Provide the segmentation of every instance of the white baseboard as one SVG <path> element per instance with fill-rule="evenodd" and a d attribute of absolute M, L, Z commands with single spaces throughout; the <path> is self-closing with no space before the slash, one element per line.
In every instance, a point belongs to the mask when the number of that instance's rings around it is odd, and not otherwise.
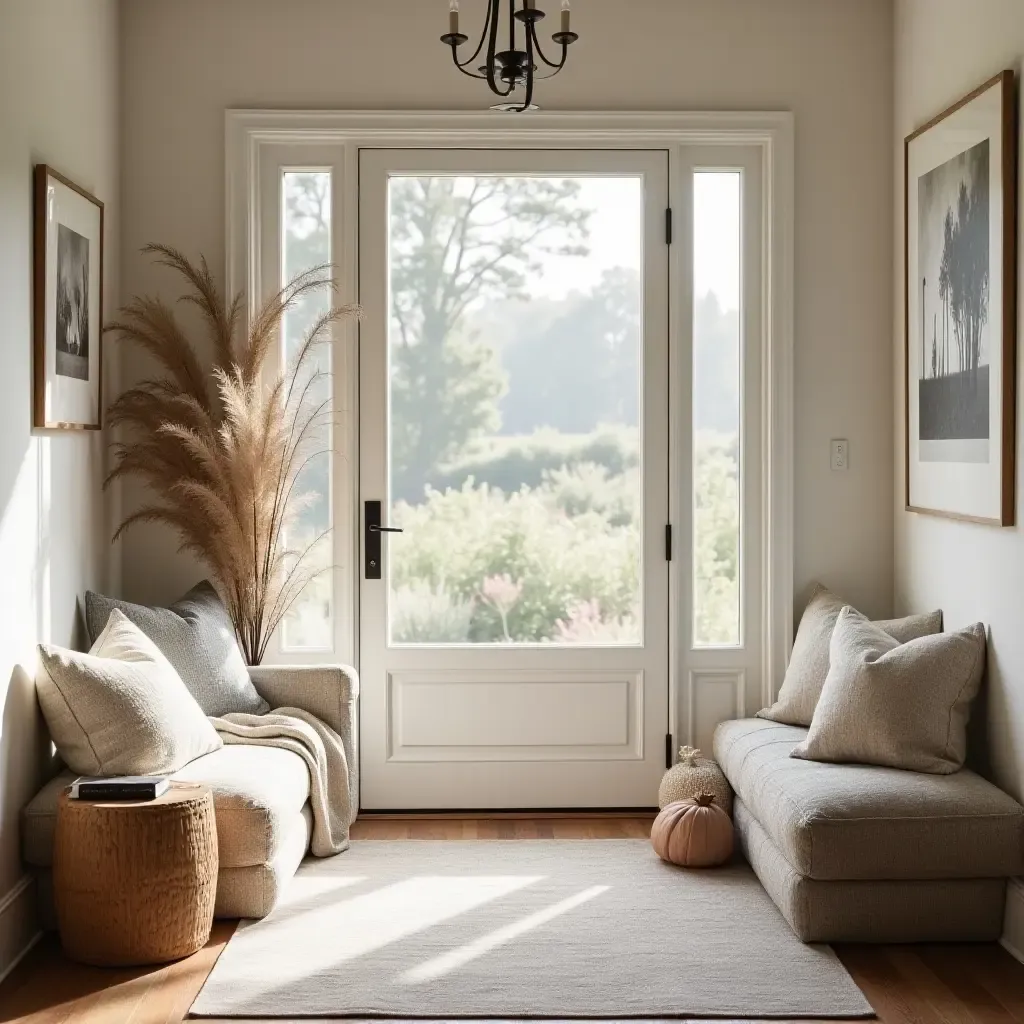
<path fill-rule="evenodd" d="M 1007 887 L 1003 933 L 999 943 L 1016 959 L 1024 964 L 1024 879 L 1018 878 L 1010 878 Z"/>
<path fill-rule="evenodd" d="M 28 952 L 40 937 L 36 901 L 35 879 L 26 873 L 9 892 L 0 898 L 0 982 L 4 979 Z"/>

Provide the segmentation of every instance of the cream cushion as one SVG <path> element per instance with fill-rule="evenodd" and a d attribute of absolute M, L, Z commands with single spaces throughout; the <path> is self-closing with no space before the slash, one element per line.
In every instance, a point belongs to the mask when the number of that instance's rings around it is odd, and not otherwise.
<path fill-rule="evenodd" d="M 277 857 L 309 798 L 309 774 L 303 759 L 290 750 L 262 746 L 228 745 L 191 763 L 171 777 L 177 781 L 200 782 L 210 787 L 213 794 L 218 838 L 220 868 L 244 868 L 265 865 Z M 57 802 L 60 794 L 77 776 L 65 771 L 49 782 L 25 808 L 22 818 L 23 855 L 26 862 L 38 867 L 49 867 L 52 861 Z"/>
<path fill-rule="evenodd" d="M 169 662 L 149 638 L 116 609 L 88 654 L 40 644 L 36 691 L 53 740 L 62 759 L 74 771 L 85 776 L 172 773 L 191 761 L 222 746 L 221 739 Z"/>
<path fill-rule="evenodd" d="M 985 628 L 980 622 L 954 632 L 924 637 L 902 644 L 851 607 L 845 607 L 838 617 L 830 645 L 830 669 L 806 739 L 792 751 L 792 757 L 829 762 L 871 764 L 935 774 L 950 774 L 962 768 L 966 755 L 966 727 L 971 703 L 979 688 L 985 664 L 986 642 Z"/>
<path fill-rule="evenodd" d="M 714 754 L 740 800 L 761 825 L 785 859 L 799 875 L 821 880 L 1001 878 L 1024 873 L 1024 806 L 967 768 L 951 775 L 924 774 L 882 767 L 820 763 L 790 758 L 790 751 L 807 736 L 806 730 L 755 719 L 742 719 L 719 724 L 714 737 Z"/>
<path fill-rule="evenodd" d="M 775 704 L 757 713 L 757 717 L 793 725 L 809 726 L 829 670 L 829 647 L 836 620 L 846 603 L 822 585 L 817 585 L 800 621 L 786 674 Z M 901 644 L 922 636 L 939 633 L 942 628 L 942 612 L 935 611 L 930 613 L 877 621 L 876 625 Z"/>
<path fill-rule="evenodd" d="M 219 871 L 214 915 L 218 918 L 263 918 L 274 908 L 287 882 L 296 872 L 308 849 L 313 826 L 312 812 L 308 802 L 299 814 L 289 820 L 282 829 L 282 840 L 272 858 L 265 863 L 244 867 L 227 867 L 222 865 Z"/>

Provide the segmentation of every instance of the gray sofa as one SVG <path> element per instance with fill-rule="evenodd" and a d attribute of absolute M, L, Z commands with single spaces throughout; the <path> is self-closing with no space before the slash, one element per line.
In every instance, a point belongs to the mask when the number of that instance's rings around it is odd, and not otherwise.
<path fill-rule="evenodd" d="M 806 736 L 807 730 L 759 719 L 745 719 L 721 723 L 714 736 L 714 755 L 735 791 L 734 818 L 743 851 L 763 885 L 799 937 L 810 942 L 993 941 L 1001 936 L 1007 878 L 1024 873 L 1024 806 L 969 769 L 949 775 L 931 775 L 881 767 L 827 764 L 791 758 L 788 752 Z"/>
<path fill-rule="evenodd" d="M 261 746 L 227 745 L 188 764 L 171 778 L 208 784 L 213 791 L 218 838 L 219 868 L 215 915 L 223 918 L 264 917 L 274 908 L 284 883 L 292 876 L 308 850 L 312 820 L 309 802 L 309 774 L 304 760 L 290 750 Z M 356 715 L 359 677 L 348 666 L 262 666 L 249 669 L 255 688 L 272 708 L 297 707 L 317 716 L 341 735 L 348 760 L 351 808 L 358 808 L 358 761 Z M 57 803 L 61 791 L 77 777 L 66 770 L 49 781 L 22 812 L 22 850 L 24 859 L 38 877 L 42 920 L 48 927 L 54 924 L 50 881 Z"/>

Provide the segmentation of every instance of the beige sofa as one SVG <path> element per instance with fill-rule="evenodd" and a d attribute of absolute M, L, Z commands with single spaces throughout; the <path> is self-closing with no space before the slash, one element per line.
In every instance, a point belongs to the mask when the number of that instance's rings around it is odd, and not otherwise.
<path fill-rule="evenodd" d="M 219 868 L 215 915 L 222 918 L 263 917 L 274 908 L 284 883 L 293 875 L 308 849 L 312 820 L 309 802 L 309 774 L 304 760 L 292 751 L 264 746 L 227 745 L 188 764 L 171 778 L 206 783 L 213 790 L 219 846 Z M 340 734 L 348 758 L 351 808 L 358 808 L 358 762 L 356 716 L 358 677 L 353 669 L 343 666 L 263 666 L 249 669 L 255 688 L 272 708 L 297 707 L 317 716 Z M 54 923 L 50 882 L 58 794 L 76 777 L 66 770 L 48 782 L 22 812 L 22 856 L 38 875 L 42 918 L 49 927 Z"/>
<path fill-rule="evenodd" d="M 714 736 L 714 754 L 735 792 L 734 816 L 742 848 L 756 874 L 795 932 L 806 942 L 992 941 L 1001 935 L 1007 877 L 1024 873 L 1024 807 L 969 769 L 949 775 L 932 775 L 872 766 L 823 764 L 788 757 L 808 730 L 757 719 L 743 719 L 720 724 Z"/>

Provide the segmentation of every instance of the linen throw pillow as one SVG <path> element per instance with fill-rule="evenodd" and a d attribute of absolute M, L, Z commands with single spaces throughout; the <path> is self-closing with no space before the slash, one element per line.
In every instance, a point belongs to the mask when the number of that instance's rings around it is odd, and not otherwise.
<path fill-rule="evenodd" d="M 198 757 L 222 747 L 221 739 L 168 661 L 152 641 L 116 609 L 88 654 L 84 654 L 49 645 L 39 645 L 40 662 L 36 689 L 53 740 L 61 757 L 73 771 L 86 775 L 144 775 L 176 771 Z"/>
<path fill-rule="evenodd" d="M 792 757 L 818 761 L 879 765 L 933 774 L 950 774 L 961 769 L 966 755 L 966 730 L 970 706 L 979 689 L 986 661 L 986 633 L 981 622 L 954 632 L 922 637 L 902 644 L 849 606 L 839 614 L 830 645 L 830 669 L 806 739 L 791 752 Z"/>
<path fill-rule="evenodd" d="M 113 609 L 119 610 L 152 640 L 170 662 L 206 715 L 217 717 L 236 712 L 262 715 L 270 709 L 268 703 L 260 697 L 253 685 L 237 642 L 230 617 L 212 584 L 204 580 L 169 608 L 133 604 L 91 592 L 86 593 L 86 620 L 90 639 L 95 639 L 104 628 Z"/>
<path fill-rule="evenodd" d="M 815 589 L 800 621 L 786 673 L 776 702 L 770 707 L 757 712 L 757 717 L 785 724 L 808 727 L 811 723 L 829 668 L 829 646 L 836 620 L 846 603 L 819 583 Z M 935 611 L 902 618 L 876 621 L 876 625 L 901 644 L 919 637 L 939 633 L 942 628 L 942 611 Z"/>

